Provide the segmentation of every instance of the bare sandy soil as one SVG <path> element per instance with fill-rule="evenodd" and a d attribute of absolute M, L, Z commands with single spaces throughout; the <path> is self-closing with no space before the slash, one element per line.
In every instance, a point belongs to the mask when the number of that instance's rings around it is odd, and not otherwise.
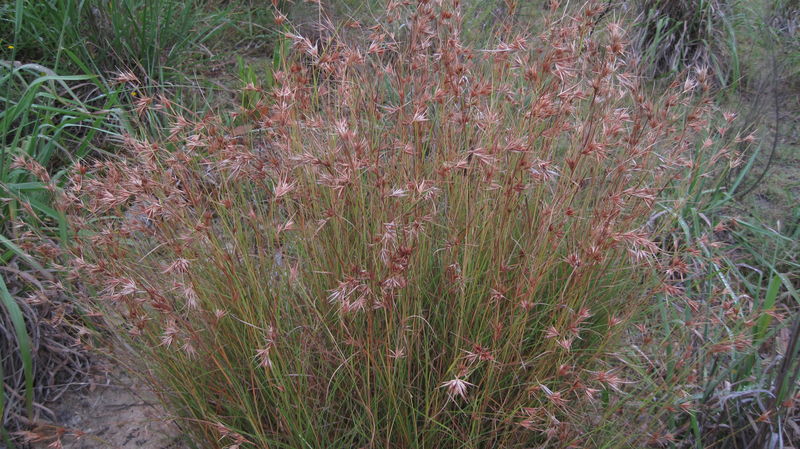
<path fill-rule="evenodd" d="M 46 439 L 33 444 L 31 449 L 58 449 L 58 440 L 64 449 L 185 449 L 189 447 L 181 442 L 181 431 L 176 425 L 168 420 L 168 415 L 151 392 L 141 382 L 121 371 L 115 371 L 103 375 L 93 387 L 65 395 L 58 404 L 51 404 L 50 407 L 55 413 L 57 421 L 51 426 L 43 426 L 37 433 L 51 435 Z"/>

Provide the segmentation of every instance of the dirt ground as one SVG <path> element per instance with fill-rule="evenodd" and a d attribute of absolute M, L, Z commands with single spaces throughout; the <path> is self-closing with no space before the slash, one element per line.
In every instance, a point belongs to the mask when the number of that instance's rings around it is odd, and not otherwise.
<path fill-rule="evenodd" d="M 58 403 L 48 405 L 54 411 L 57 421 L 51 426 L 43 426 L 38 433 L 50 435 L 47 439 L 32 444 L 32 449 L 58 449 L 59 440 L 63 449 L 184 449 L 189 447 L 182 442 L 180 429 L 173 423 L 168 421 L 168 415 L 151 392 L 137 379 L 119 370 L 115 370 L 101 376 L 93 386 L 78 392 L 67 393 Z"/>

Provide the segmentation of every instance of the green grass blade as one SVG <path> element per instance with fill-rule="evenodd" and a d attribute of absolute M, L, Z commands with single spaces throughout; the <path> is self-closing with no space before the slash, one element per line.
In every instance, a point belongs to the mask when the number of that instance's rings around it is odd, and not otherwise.
<path fill-rule="evenodd" d="M 13 448 L 13 444 L 11 442 L 4 425 L 2 421 L 5 414 L 5 392 L 4 381 L 5 377 L 3 367 L 2 360 L 0 360 L 0 437 L 2 437 L 2 441 L 5 441 L 8 446 Z"/>
<path fill-rule="evenodd" d="M 14 326 L 19 350 L 19 354 L 22 360 L 25 380 L 25 390 L 24 394 L 26 407 L 28 415 L 32 417 L 33 409 L 33 369 L 32 346 L 25 322 L 22 312 L 8 290 L 4 279 L 0 275 L 0 301 L 6 309 Z"/>
<path fill-rule="evenodd" d="M 781 277 L 777 274 L 770 280 L 761 310 L 765 312 L 768 311 L 774 307 L 781 282 Z M 757 344 L 762 342 L 768 327 L 772 319 L 771 315 L 767 313 L 762 313 L 757 322 L 754 332 L 754 337 Z"/>
<path fill-rule="evenodd" d="M 22 258 L 30 265 L 34 268 L 46 274 L 46 271 L 42 265 L 40 264 L 33 258 L 25 252 L 18 246 L 5 236 L 0 233 L 0 244 L 6 247 L 17 255 Z"/>
<path fill-rule="evenodd" d="M 16 5 L 14 29 L 14 36 L 15 44 L 19 39 L 19 37 L 22 26 L 22 21 L 24 6 L 24 0 L 17 0 Z"/>

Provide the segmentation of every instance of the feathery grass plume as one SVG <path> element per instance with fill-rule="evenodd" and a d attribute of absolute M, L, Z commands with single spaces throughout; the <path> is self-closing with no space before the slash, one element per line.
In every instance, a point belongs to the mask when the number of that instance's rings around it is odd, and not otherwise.
<path fill-rule="evenodd" d="M 351 45 L 341 38 L 318 42 L 287 32 L 294 51 L 274 77 L 274 88 L 249 102 L 231 127 L 213 116 L 193 117 L 153 98 L 147 107 L 175 117 L 169 136 L 157 141 L 127 140 L 128 160 L 99 162 L 72 177 L 70 216 L 79 230 L 74 268 L 99 293 L 92 303 L 134 356 L 147 362 L 149 377 L 207 447 L 592 447 L 606 439 L 631 381 L 614 370 L 615 353 L 629 323 L 658 292 L 671 291 L 648 218 L 663 191 L 679 194 L 704 173 L 690 162 L 695 154 L 715 150 L 701 144 L 711 107 L 704 94 L 708 79 L 702 71 L 675 83 L 664 98 L 653 98 L 640 82 L 619 25 L 592 31 L 605 5 L 589 2 L 574 16 L 551 15 L 548 30 L 537 36 L 507 35 L 488 48 L 471 48 L 460 40 L 461 11 L 458 1 L 420 2 L 414 7 L 391 2 L 385 18 L 360 30 L 361 38 Z M 606 445 L 641 447 L 649 437 L 645 420 L 634 420 L 635 431 L 615 435 Z"/>

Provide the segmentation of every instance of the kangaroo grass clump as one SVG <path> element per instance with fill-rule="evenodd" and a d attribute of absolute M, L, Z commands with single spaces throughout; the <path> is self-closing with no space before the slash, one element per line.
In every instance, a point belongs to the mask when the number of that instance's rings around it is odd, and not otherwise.
<path fill-rule="evenodd" d="M 662 192 L 678 193 L 705 172 L 689 161 L 704 152 L 721 166 L 728 151 L 710 143 L 706 117 L 712 107 L 703 95 L 708 76 L 702 71 L 688 75 L 657 101 L 639 80 L 619 25 L 593 29 L 603 7 L 588 3 L 575 17 L 552 16 L 548 31 L 538 36 L 502 36 L 489 48 L 469 48 L 459 40 L 459 2 L 389 8 L 386 19 L 347 36 L 316 43 L 289 32 L 294 50 L 274 76 L 275 88 L 246 87 L 260 97 L 232 117 L 194 117 L 162 97 L 142 100 L 144 107 L 171 116 L 173 125 L 161 140 L 127 139 L 128 158 L 79 167 L 67 192 L 71 219 L 78 229 L 75 268 L 98 295 L 90 301 L 129 354 L 148 367 L 146 374 L 203 447 L 302 448 L 437 448 L 625 445 L 643 448 L 646 432 L 615 433 L 611 443 L 602 443 L 618 420 L 628 382 L 613 362 L 629 324 L 657 294 L 674 293 L 649 219 Z M 646 420 L 624 417 L 633 430 L 648 426 Z"/>

